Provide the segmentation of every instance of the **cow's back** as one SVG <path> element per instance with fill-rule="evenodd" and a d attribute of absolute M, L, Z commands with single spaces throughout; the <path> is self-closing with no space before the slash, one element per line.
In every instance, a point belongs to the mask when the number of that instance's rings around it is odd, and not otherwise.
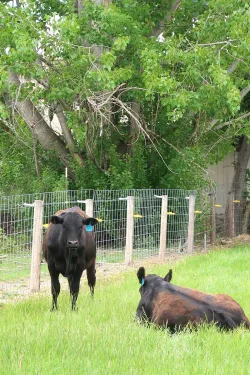
<path fill-rule="evenodd" d="M 243 310 L 239 304 L 230 296 L 223 294 L 212 295 L 194 289 L 176 286 L 172 284 L 168 284 L 166 289 L 162 288 L 156 293 L 152 302 L 152 315 L 151 320 L 156 324 L 160 326 L 167 324 L 170 326 L 173 325 L 187 325 L 189 322 L 194 324 L 206 321 L 208 322 L 217 321 L 226 326 L 227 326 L 231 320 L 236 326 L 243 324 L 250 329 L 250 323 Z"/>

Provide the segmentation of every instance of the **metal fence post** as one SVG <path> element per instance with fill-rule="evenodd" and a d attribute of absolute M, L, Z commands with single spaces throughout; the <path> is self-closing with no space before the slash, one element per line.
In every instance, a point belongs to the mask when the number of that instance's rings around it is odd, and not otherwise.
<path fill-rule="evenodd" d="M 215 197 L 214 193 L 209 193 L 210 197 L 211 210 L 210 217 L 210 226 L 211 224 L 210 231 L 210 243 L 211 245 L 214 244 L 216 235 L 215 215 Z"/>
<path fill-rule="evenodd" d="M 132 263 L 133 246 L 134 226 L 134 197 L 132 196 L 127 196 L 129 197 L 125 198 L 127 201 L 127 212 L 126 231 L 126 238 L 125 257 L 125 264 L 128 265 Z"/>
<path fill-rule="evenodd" d="M 40 292 L 40 271 L 41 261 L 42 239 L 43 217 L 43 200 L 35 200 L 34 205 L 34 210 L 33 229 L 32 252 L 31 264 L 30 287 L 31 292 Z"/>
<path fill-rule="evenodd" d="M 232 238 L 234 235 L 234 206 L 233 204 L 234 196 L 233 192 L 230 191 L 228 194 L 229 194 L 228 203 L 228 234 L 229 238 Z"/>
<path fill-rule="evenodd" d="M 193 252 L 194 242 L 194 226 L 195 212 L 194 214 L 195 206 L 195 195 L 190 195 L 189 198 L 189 215 L 188 230 L 188 234 L 187 249 L 187 253 L 191 254 Z"/>

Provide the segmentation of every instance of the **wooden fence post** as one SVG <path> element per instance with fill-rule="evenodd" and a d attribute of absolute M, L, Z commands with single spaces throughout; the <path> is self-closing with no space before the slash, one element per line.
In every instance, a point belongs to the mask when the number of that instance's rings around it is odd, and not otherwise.
<path fill-rule="evenodd" d="M 43 201 L 39 200 L 35 200 L 34 205 L 34 210 L 33 229 L 32 252 L 31 264 L 30 287 L 31 292 L 40 292 L 40 274 L 41 262 L 42 240 L 43 218 Z"/>
<path fill-rule="evenodd" d="M 229 194 L 228 203 L 228 234 L 229 238 L 232 238 L 234 235 L 234 206 L 233 201 L 234 199 L 234 195 L 231 191 L 227 194 Z"/>
<path fill-rule="evenodd" d="M 161 195 L 162 200 L 161 213 L 161 219 L 160 238 L 159 257 L 160 262 L 165 260 L 166 247 L 167 235 L 167 215 L 168 201 L 168 197 L 167 195 L 163 195 L 162 197 Z"/>
<path fill-rule="evenodd" d="M 187 249 L 187 253 L 191 254 L 193 252 L 194 242 L 194 226 L 195 212 L 194 214 L 195 208 L 195 199 L 196 199 L 195 195 L 190 195 L 189 198 L 189 213 L 188 232 Z"/>
<path fill-rule="evenodd" d="M 77 200 L 77 203 L 82 203 L 80 204 L 84 203 L 85 205 L 85 210 L 86 214 L 90 217 L 93 217 L 93 199 L 88 199 L 84 200 Z"/>
<path fill-rule="evenodd" d="M 89 217 L 93 217 L 93 199 L 86 199 L 85 204 L 86 204 L 85 208 L 86 207 L 85 211 L 86 213 Z"/>
<path fill-rule="evenodd" d="M 132 263 L 133 244 L 134 228 L 134 198 L 133 196 L 129 196 L 126 198 L 127 202 L 127 213 L 126 232 L 126 238 L 125 257 L 125 264 L 128 265 Z"/>

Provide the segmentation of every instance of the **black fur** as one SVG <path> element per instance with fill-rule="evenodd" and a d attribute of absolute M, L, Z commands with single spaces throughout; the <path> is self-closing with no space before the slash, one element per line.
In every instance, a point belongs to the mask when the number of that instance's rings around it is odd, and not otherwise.
<path fill-rule="evenodd" d="M 165 277 L 164 280 L 168 282 L 171 282 L 172 278 L 172 269 L 170 269 L 168 273 Z"/>
<path fill-rule="evenodd" d="M 137 273 L 137 276 L 140 284 L 142 283 L 142 279 L 145 279 L 145 269 L 144 267 L 140 267 Z"/>
<path fill-rule="evenodd" d="M 209 294 L 196 290 L 174 285 L 170 282 L 172 278 L 172 270 L 163 278 L 154 274 L 145 276 L 145 267 L 140 267 L 137 273 L 139 281 L 145 278 L 143 285 L 139 289 L 141 296 L 136 313 L 136 318 L 143 322 L 152 323 L 159 327 L 168 328 L 172 331 L 178 330 L 188 326 L 195 327 L 201 324 L 215 323 L 219 328 L 226 329 L 234 329 L 242 325 L 249 329 L 250 323 L 241 306 L 231 297 L 225 294 Z"/>
<path fill-rule="evenodd" d="M 89 288 L 93 297 L 96 278 L 95 272 L 96 246 L 93 232 L 86 231 L 86 225 L 94 225 L 98 223 L 98 219 L 86 217 L 86 214 L 77 206 L 59 212 L 51 217 L 51 222 L 44 236 L 43 245 L 43 253 L 46 260 L 51 278 L 52 306 L 52 310 L 57 309 L 57 298 L 60 292 L 59 273 L 68 279 L 72 303 L 72 310 L 75 310 L 77 301 L 82 273 L 86 269 Z"/>

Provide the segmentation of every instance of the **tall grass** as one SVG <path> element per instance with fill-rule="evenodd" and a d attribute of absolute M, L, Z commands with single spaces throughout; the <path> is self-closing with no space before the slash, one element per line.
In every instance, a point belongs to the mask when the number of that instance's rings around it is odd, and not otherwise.
<path fill-rule="evenodd" d="M 0 309 L 0 375 L 112 375 L 166 375 L 202 375 L 206 374 L 217 375 L 250 375 L 250 331 L 241 328 L 233 332 L 220 332 L 214 327 L 202 327 L 196 331 L 187 331 L 172 335 L 165 331 L 145 327 L 136 323 L 134 317 L 139 299 L 139 284 L 134 272 L 124 273 L 109 280 L 97 283 L 95 298 L 91 299 L 88 288 L 84 285 L 80 293 L 77 312 L 71 312 L 68 293 L 59 296 L 59 310 L 53 313 L 49 311 L 51 300 L 50 296 L 40 296 L 15 304 L 9 304 Z M 241 304 L 246 314 L 250 317 L 250 250 L 245 247 L 186 258 L 173 267 L 173 283 L 199 289 L 213 293 L 228 293 Z M 153 266 L 145 272 L 156 273 L 163 276 L 168 272 L 169 264 Z"/>

